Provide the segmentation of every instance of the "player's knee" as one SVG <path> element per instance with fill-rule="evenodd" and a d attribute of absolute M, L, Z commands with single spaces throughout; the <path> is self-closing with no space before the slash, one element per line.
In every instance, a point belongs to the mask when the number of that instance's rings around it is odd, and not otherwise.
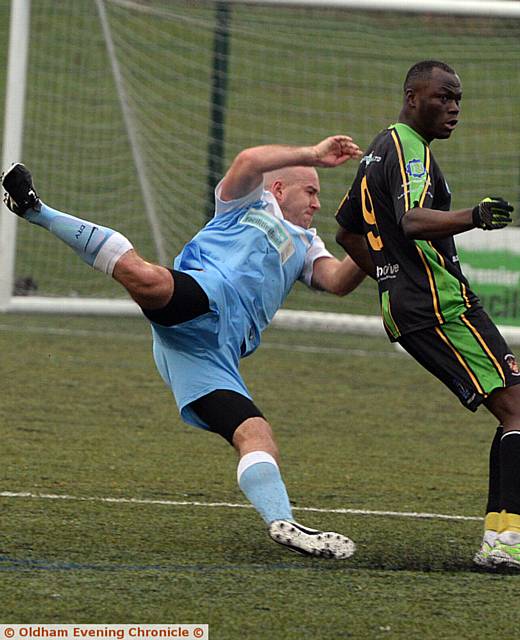
<path fill-rule="evenodd" d="M 271 428 L 262 413 L 250 398 L 231 390 L 218 389 L 190 403 L 190 408 L 209 429 L 225 438 L 241 455 L 254 450 L 265 450 L 274 455 L 278 455 Z"/>
<path fill-rule="evenodd" d="M 257 417 L 253 417 L 246 420 L 238 426 L 233 437 L 233 445 L 241 457 L 242 456 L 252 451 L 266 451 L 272 455 L 277 461 L 279 457 L 278 448 L 275 441 L 271 426 L 264 418 Z"/>
<path fill-rule="evenodd" d="M 174 288 L 174 283 L 172 275 L 170 271 L 163 267 L 149 263 L 145 263 L 138 274 L 135 292 L 139 299 L 139 303 L 142 307 L 151 309 L 164 307 L 171 298 Z"/>
<path fill-rule="evenodd" d="M 114 278 L 124 286 L 132 297 L 141 307 L 151 309 L 164 307 L 172 296 L 174 286 L 172 274 L 168 269 L 145 261 L 133 251 L 119 259 L 113 274 Z"/>
<path fill-rule="evenodd" d="M 488 401 L 487 406 L 496 416 L 502 423 L 506 425 L 513 420 L 515 423 L 520 422 L 520 385 L 515 385 L 509 387 L 498 389 L 491 395 Z"/>
<path fill-rule="evenodd" d="M 240 440 L 247 441 L 251 439 L 259 439 L 272 440 L 273 436 L 272 429 L 269 423 L 262 417 L 249 417 L 237 427 L 234 436 L 234 440 Z"/>

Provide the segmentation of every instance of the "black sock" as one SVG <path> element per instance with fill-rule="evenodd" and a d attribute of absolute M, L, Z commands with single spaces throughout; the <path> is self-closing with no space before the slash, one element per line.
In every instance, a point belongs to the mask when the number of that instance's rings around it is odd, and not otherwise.
<path fill-rule="evenodd" d="M 486 513 L 499 512 L 500 508 L 500 444 L 503 433 L 503 427 L 499 426 L 497 429 L 491 446 L 489 460 L 489 477 L 488 500 L 486 509 Z"/>
<path fill-rule="evenodd" d="M 504 510 L 511 514 L 520 515 L 520 430 L 505 432 L 501 439 L 500 444 L 500 510 Z"/>

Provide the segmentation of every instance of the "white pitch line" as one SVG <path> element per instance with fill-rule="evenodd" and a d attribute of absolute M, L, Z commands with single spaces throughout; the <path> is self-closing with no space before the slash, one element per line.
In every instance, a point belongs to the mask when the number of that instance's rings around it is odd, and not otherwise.
<path fill-rule="evenodd" d="M 83 497 L 64 494 L 51 494 L 24 492 L 16 492 L 4 491 L 0 493 L 0 497 L 11 498 L 26 498 L 48 500 L 71 500 L 91 502 L 131 504 L 176 506 L 191 506 L 212 508 L 216 507 L 227 508 L 239 508 L 252 509 L 252 505 L 235 503 L 215 502 L 183 501 L 106 497 Z M 455 521 L 482 521 L 483 517 L 440 514 L 432 513 L 388 511 L 378 510 L 350 509 L 344 508 L 330 509 L 310 507 L 293 507 L 293 510 L 298 511 L 341 514 L 382 516 L 391 517 L 399 517 L 421 519 L 431 519 Z"/>

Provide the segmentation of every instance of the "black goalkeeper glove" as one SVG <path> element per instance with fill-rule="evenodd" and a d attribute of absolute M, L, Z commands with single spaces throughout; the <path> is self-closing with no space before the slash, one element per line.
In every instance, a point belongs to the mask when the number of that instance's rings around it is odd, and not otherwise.
<path fill-rule="evenodd" d="M 502 198 L 498 197 L 486 197 L 478 205 L 474 207 L 472 213 L 474 226 L 486 230 L 491 230 L 500 229 L 505 227 L 512 222 L 511 213 L 514 207 Z"/>

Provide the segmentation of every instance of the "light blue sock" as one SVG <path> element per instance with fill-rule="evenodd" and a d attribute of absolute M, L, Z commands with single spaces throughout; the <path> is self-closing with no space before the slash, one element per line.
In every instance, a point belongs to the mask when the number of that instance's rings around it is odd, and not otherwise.
<path fill-rule="evenodd" d="M 271 455 L 263 451 L 256 451 L 247 454 L 241 458 L 237 472 L 238 483 L 242 491 L 260 514 L 264 521 L 268 524 L 275 520 L 293 520 L 292 512 L 286 488 L 281 476 L 277 463 Z"/>
<path fill-rule="evenodd" d="M 30 222 L 46 229 L 67 244 L 84 262 L 97 269 L 111 275 L 117 259 L 132 247 L 131 243 L 122 235 L 113 230 L 53 209 L 41 202 L 41 209 L 31 209 L 24 214 L 24 218 Z"/>

